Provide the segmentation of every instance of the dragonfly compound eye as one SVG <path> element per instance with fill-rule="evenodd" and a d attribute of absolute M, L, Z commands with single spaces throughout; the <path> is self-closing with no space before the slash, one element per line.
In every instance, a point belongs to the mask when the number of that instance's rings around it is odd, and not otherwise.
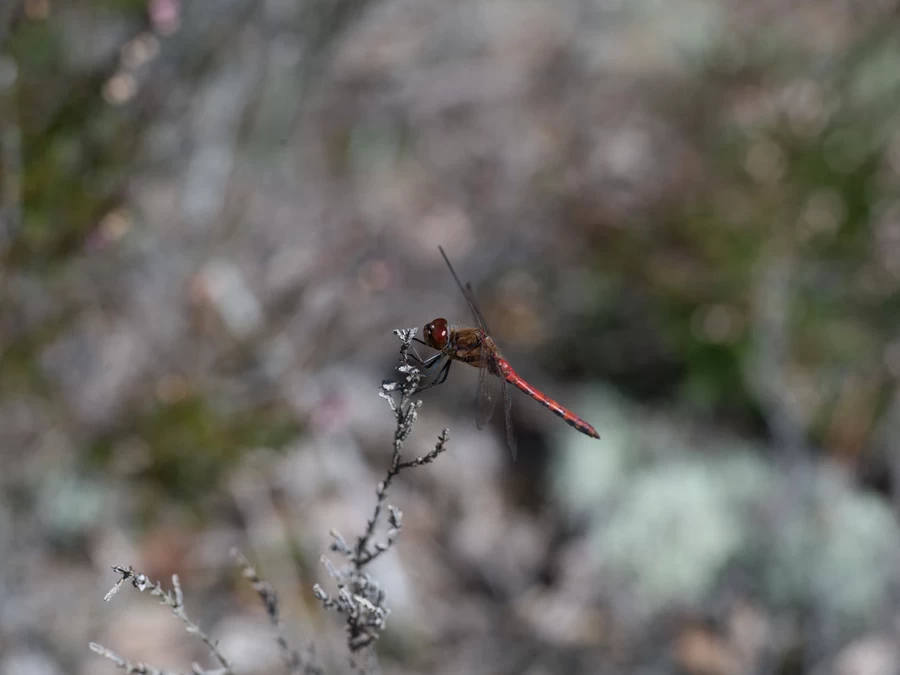
<path fill-rule="evenodd" d="M 424 326 L 424 334 L 425 342 L 430 346 L 441 351 L 447 344 L 449 335 L 448 325 L 446 319 L 439 318 Z"/>

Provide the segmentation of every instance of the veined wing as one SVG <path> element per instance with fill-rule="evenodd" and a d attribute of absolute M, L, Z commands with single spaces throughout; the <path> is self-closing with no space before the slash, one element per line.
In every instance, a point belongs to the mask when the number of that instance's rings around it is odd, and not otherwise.
<path fill-rule="evenodd" d="M 511 414 L 512 399 L 507 382 L 504 378 L 496 377 L 500 382 L 501 395 L 503 399 L 504 413 L 507 441 L 513 462 L 515 462 L 517 455 L 517 444 L 515 434 L 513 428 Z"/>
<path fill-rule="evenodd" d="M 457 285 L 464 297 L 474 318 L 481 328 L 486 334 L 490 335 L 490 331 L 485 320 L 476 303 L 471 285 L 470 283 L 463 284 L 452 265 L 442 246 L 438 246 L 439 250 L 447 265 Z"/>
<path fill-rule="evenodd" d="M 484 428 L 489 422 L 493 414 L 497 402 L 502 396 L 499 383 L 500 379 L 489 372 L 489 367 L 479 368 L 479 379 L 475 403 L 476 411 L 476 425 L 479 430 Z M 483 348 L 482 353 L 482 360 L 490 358 Z"/>
<path fill-rule="evenodd" d="M 476 398 L 476 425 L 479 430 L 487 425 L 491 418 L 497 402 L 502 399 L 503 403 L 507 441 L 513 460 L 516 460 L 517 446 L 511 418 L 511 401 L 506 380 L 498 373 L 494 374 L 488 364 L 493 364 L 498 357 L 497 353 L 488 346 L 489 342 L 486 338 L 490 333 L 487 322 L 477 306 L 471 284 L 463 284 L 452 265 L 442 246 L 438 246 L 440 251 L 458 287 L 466 300 L 472 315 L 481 331 L 482 340 L 480 357 L 479 380 Z"/>
<path fill-rule="evenodd" d="M 497 403 L 501 401 L 504 412 L 504 420 L 507 442 L 513 461 L 515 461 L 517 452 L 517 445 L 512 423 L 511 413 L 512 399 L 506 379 L 493 373 L 493 368 L 489 367 L 479 368 L 479 382 L 476 400 L 476 419 L 477 427 L 481 429 L 486 426 L 490 419 Z M 489 363 L 498 358 L 487 349 L 483 349 L 482 354 L 485 363 Z"/>

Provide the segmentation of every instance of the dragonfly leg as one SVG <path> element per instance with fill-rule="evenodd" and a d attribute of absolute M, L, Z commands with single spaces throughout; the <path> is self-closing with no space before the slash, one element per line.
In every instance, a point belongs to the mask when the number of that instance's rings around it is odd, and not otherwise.
<path fill-rule="evenodd" d="M 432 382 L 417 389 L 415 393 L 420 393 L 445 382 L 449 373 L 450 365 L 451 367 L 453 361 L 449 359 L 446 360 L 438 374 Z"/>
<path fill-rule="evenodd" d="M 412 349 L 414 357 L 419 363 L 425 365 L 425 361 L 418 353 L 413 345 Z M 431 348 L 431 346 L 427 343 L 418 338 L 413 338 L 413 341 L 428 347 Z M 428 363 L 431 363 L 439 354 L 428 358 Z"/>
<path fill-rule="evenodd" d="M 426 374 L 428 374 L 433 370 L 437 363 L 444 354 L 439 353 L 425 359 L 424 359 L 414 350 L 412 357 L 419 365 L 425 369 Z"/>

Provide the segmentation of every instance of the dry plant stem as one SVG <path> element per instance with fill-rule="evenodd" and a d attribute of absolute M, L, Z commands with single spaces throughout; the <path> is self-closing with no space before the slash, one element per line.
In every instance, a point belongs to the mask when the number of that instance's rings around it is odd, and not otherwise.
<path fill-rule="evenodd" d="M 397 421 L 390 466 L 384 479 L 377 486 L 375 508 L 355 546 L 351 548 L 338 532 L 333 531 L 331 550 L 342 554 L 349 563 L 339 570 L 325 555 L 322 560 L 330 575 L 337 581 L 338 593 L 332 598 L 317 583 L 312 590 L 325 607 L 346 615 L 347 646 L 354 653 L 372 644 L 384 629 L 389 610 L 385 605 L 386 595 L 378 583 L 365 570 L 366 566 L 393 546 L 402 528 L 402 512 L 386 502 L 387 491 L 396 475 L 403 470 L 431 463 L 446 449 L 448 429 L 442 431 L 433 450 L 413 460 L 403 461 L 402 450 L 413 428 L 421 402 L 414 399 L 423 375 L 416 367 L 409 364 L 408 354 L 416 328 L 394 331 L 401 341 L 401 364 L 397 369 L 402 376 L 400 381 L 384 382 L 379 395 L 386 400 Z M 233 667 L 214 641 L 189 618 L 184 607 L 183 594 L 178 576 L 172 576 L 172 590 L 168 591 L 131 567 L 117 566 L 112 567 L 121 577 L 103 599 L 108 603 L 127 581 L 142 592 L 148 588 L 185 624 L 187 632 L 199 636 L 222 666 L 215 670 L 205 670 L 197 664 L 192 664 L 193 675 L 234 675 Z M 258 576 L 255 569 L 239 551 L 232 549 L 232 555 L 260 597 L 275 629 L 275 637 L 287 672 L 291 675 L 322 675 L 322 670 L 315 666 L 313 656 L 305 660 L 288 643 L 284 636 L 277 596 L 270 584 Z M 90 642 L 90 648 L 130 674 L 151 675 L 182 675 L 141 663 L 134 663 L 101 645 Z M 372 543 L 384 510 L 388 512 L 387 520 L 389 527 L 385 540 Z M 370 652 L 373 666 L 377 670 L 374 652 Z"/>
<path fill-rule="evenodd" d="M 115 594 L 124 582 L 130 580 L 133 586 L 141 591 L 151 587 L 151 594 L 160 598 L 160 603 L 169 606 L 173 613 L 185 624 L 187 632 L 200 638 L 207 646 L 222 666 L 216 673 L 233 673 L 232 665 L 221 651 L 216 643 L 189 618 L 184 607 L 183 594 L 178 576 L 172 575 L 173 590 L 164 591 L 158 581 L 155 585 L 146 575 L 135 572 L 133 568 L 116 565 L 113 569 L 123 576 L 103 599 L 108 602 Z M 214 671 L 205 671 L 195 664 L 193 668 L 195 673 L 201 672 L 210 673 Z"/>
<path fill-rule="evenodd" d="M 92 642 L 88 644 L 92 651 L 110 660 L 119 668 L 125 671 L 129 674 L 142 675 L 183 675 L 180 673 L 163 670 L 148 664 L 131 662 L 115 652 L 97 643 Z"/>
<path fill-rule="evenodd" d="M 298 651 L 289 645 L 284 635 L 284 627 L 280 615 L 278 598 L 271 584 L 258 576 L 255 568 L 238 549 L 232 548 L 231 555 L 242 570 L 243 576 L 250 582 L 262 601 L 274 629 L 275 637 L 286 671 L 291 675 L 322 675 L 322 670 L 314 665 L 314 655 L 310 654 L 310 658 L 305 661 Z"/>
<path fill-rule="evenodd" d="M 449 433 L 447 429 L 443 430 L 435 447 L 427 456 L 431 459 L 420 458 L 411 462 L 402 462 L 402 450 L 405 442 L 411 432 L 422 402 L 412 399 L 418 390 L 423 375 L 416 367 L 409 365 L 408 354 L 416 329 L 412 328 L 404 331 L 394 330 L 395 334 L 401 339 L 401 365 L 397 368 L 400 373 L 406 375 L 405 383 L 391 382 L 383 384 L 383 391 L 379 394 L 388 401 L 397 421 L 393 445 L 391 463 L 385 478 L 376 488 L 376 503 L 373 515 L 368 521 L 364 534 L 358 538 L 355 554 L 352 560 L 358 571 L 387 549 L 376 545 L 375 551 L 370 550 L 369 546 L 382 511 L 388 489 L 394 477 L 402 470 L 432 461 L 443 451 Z M 395 402 L 391 394 L 400 388 L 400 403 Z"/>
<path fill-rule="evenodd" d="M 435 448 L 426 455 L 407 462 L 401 462 L 398 466 L 399 469 L 413 468 L 419 466 L 431 463 L 444 451 L 444 445 L 448 439 L 447 430 L 444 430 L 439 438 Z"/>
<path fill-rule="evenodd" d="M 422 402 L 414 399 L 423 375 L 415 366 L 410 365 L 408 354 L 416 328 L 393 331 L 401 341 L 399 372 L 402 376 L 401 380 L 384 382 L 379 395 L 387 401 L 397 421 L 391 462 L 385 477 L 376 487 L 376 504 L 363 532 L 352 549 L 338 532 L 332 531 L 333 542 L 330 550 L 343 554 L 349 564 L 339 569 L 324 555 L 322 561 L 331 576 L 337 581 L 338 591 L 337 596 L 329 596 L 317 583 L 313 591 L 325 607 L 346 615 L 346 626 L 349 651 L 355 652 L 371 645 L 385 628 L 385 621 L 389 611 L 385 604 L 385 594 L 378 583 L 365 571 L 366 566 L 393 546 L 402 528 L 402 512 L 386 502 L 387 492 L 395 476 L 403 470 L 429 463 L 445 450 L 449 432 L 445 428 L 440 435 L 434 449 L 424 456 L 411 461 L 402 462 L 402 451 L 415 423 Z M 386 540 L 372 543 L 384 509 L 388 511 L 388 529 Z"/>
<path fill-rule="evenodd" d="M 376 489 L 377 500 L 373 517 L 368 521 L 365 533 L 358 539 L 354 560 L 357 570 L 361 570 L 366 565 L 388 550 L 389 546 L 376 544 L 374 550 L 369 550 L 369 543 L 374 533 L 385 499 L 387 491 L 394 477 L 404 469 L 415 467 L 430 463 L 445 450 L 445 444 L 449 437 L 448 430 L 444 429 L 439 437 L 434 449 L 424 456 L 407 462 L 401 462 L 402 440 L 398 447 L 395 439 L 395 448 L 390 467 L 385 478 Z M 421 402 L 416 402 L 417 409 Z M 389 505 L 387 509 L 393 509 Z M 402 512 L 396 512 L 402 516 Z M 389 544 L 393 543 L 392 538 Z"/>

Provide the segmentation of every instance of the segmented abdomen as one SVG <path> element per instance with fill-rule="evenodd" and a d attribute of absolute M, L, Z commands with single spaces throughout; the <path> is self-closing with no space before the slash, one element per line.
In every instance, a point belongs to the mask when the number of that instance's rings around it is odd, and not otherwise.
<path fill-rule="evenodd" d="M 508 363 L 501 359 L 498 365 L 503 377 L 507 382 L 533 398 L 546 407 L 575 429 L 591 437 L 600 439 L 600 435 L 592 426 L 569 410 L 531 386 L 516 373 Z"/>

